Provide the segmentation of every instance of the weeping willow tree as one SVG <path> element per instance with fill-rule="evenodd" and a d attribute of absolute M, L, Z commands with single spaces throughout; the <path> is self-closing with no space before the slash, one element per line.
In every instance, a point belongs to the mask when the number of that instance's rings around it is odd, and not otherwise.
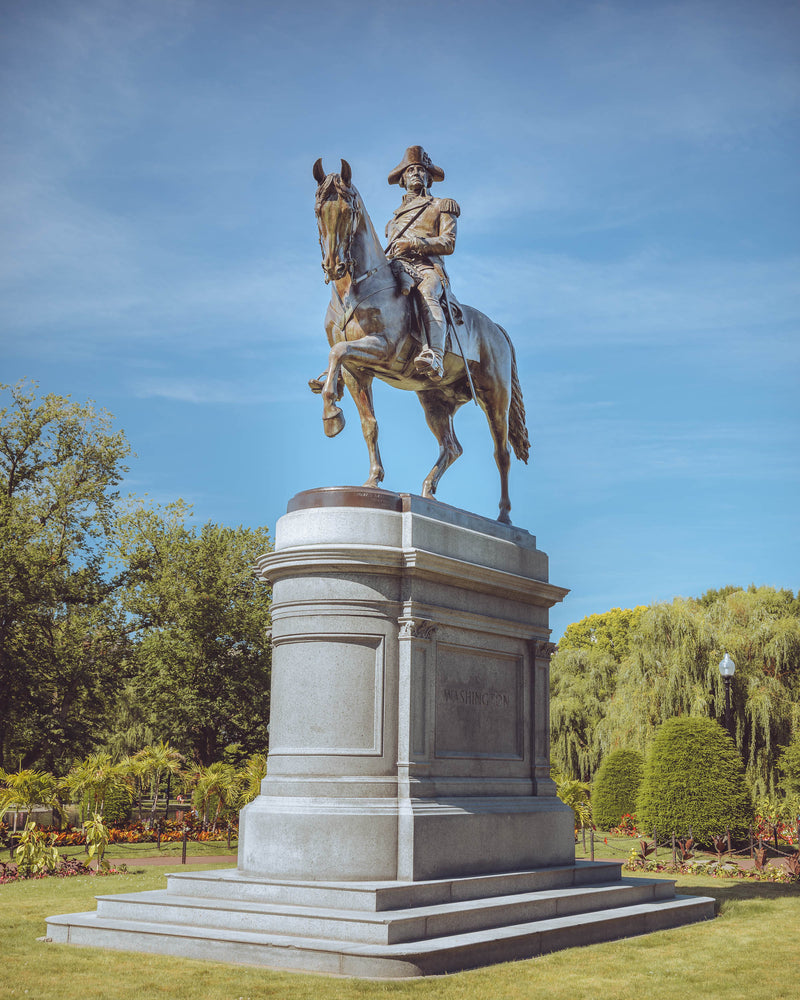
<path fill-rule="evenodd" d="M 551 754 L 554 765 L 566 776 L 581 781 L 588 781 L 599 764 L 602 753 L 596 735 L 609 703 L 614 697 L 618 665 L 610 654 L 601 649 L 569 649 L 557 652 L 551 671 Z"/>
<path fill-rule="evenodd" d="M 737 664 L 731 692 L 734 738 L 756 795 L 773 794 L 776 786 L 775 765 L 781 749 L 800 731 L 800 602 L 791 591 L 752 587 L 711 591 L 697 599 L 677 598 L 672 602 L 626 612 L 620 608 L 594 618 L 593 630 L 570 626 L 552 663 L 551 718 L 553 760 L 565 773 L 587 781 L 607 752 L 624 746 L 646 754 L 656 728 L 666 719 L 678 716 L 725 718 L 725 691 L 717 665 L 727 651 Z M 612 629 L 628 629 L 611 644 L 603 637 Z"/>

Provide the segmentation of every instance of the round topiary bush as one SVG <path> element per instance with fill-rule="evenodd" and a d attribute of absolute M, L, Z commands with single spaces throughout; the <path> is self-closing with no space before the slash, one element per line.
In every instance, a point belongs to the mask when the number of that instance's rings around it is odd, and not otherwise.
<path fill-rule="evenodd" d="M 715 720 L 705 718 L 677 717 L 665 721 L 656 732 L 646 761 L 636 809 L 639 824 L 649 832 L 655 829 L 661 838 L 674 834 L 682 838 L 691 831 L 696 842 L 709 845 L 713 835 L 722 835 L 728 827 L 733 837 L 744 837 L 753 818 L 753 803 L 745 778 L 743 763 L 731 738 Z"/>
<path fill-rule="evenodd" d="M 642 756 L 638 751 L 631 749 L 621 749 L 610 752 L 604 759 L 592 783 L 591 804 L 593 821 L 599 829 L 608 830 L 619 825 L 622 815 L 635 813 L 638 792 L 642 778 L 644 761 Z"/>

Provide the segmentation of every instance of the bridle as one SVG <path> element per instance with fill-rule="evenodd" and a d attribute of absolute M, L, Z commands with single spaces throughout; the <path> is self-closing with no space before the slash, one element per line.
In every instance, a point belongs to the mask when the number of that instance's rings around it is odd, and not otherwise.
<path fill-rule="evenodd" d="M 354 189 L 348 185 L 337 175 L 331 174 L 323 181 L 318 190 L 317 197 L 318 237 L 323 259 L 321 263 L 327 285 L 334 278 L 328 271 L 325 264 L 325 247 L 323 243 L 321 208 L 325 201 L 330 200 L 326 196 L 333 186 L 340 200 L 344 202 L 350 210 L 351 216 L 347 234 L 344 240 L 339 242 L 336 248 L 338 261 L 344 265 L 345 273 L 352 276 L 354 264 L 351 254 L 353 241 L 361 220 L 361 210 L 358 197 Z M 366 275 L 362 275 L 357 280 L 363 280 Z"/>

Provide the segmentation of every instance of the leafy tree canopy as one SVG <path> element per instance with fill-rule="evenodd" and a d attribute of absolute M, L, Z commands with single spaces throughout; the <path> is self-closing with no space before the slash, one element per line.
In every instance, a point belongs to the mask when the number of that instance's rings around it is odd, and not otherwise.
<path fill-rule="evenodd" d="M 40 766 L 62 774 L 86 754 L 110 752 L 114 761 L 165 738 L 186 755 L 206 765 L 219 758 L 226 745 L 239 744 L 241 757 L 266 750 L 269 701 L 270 654 L 268 636 L 270 592 L 253 574 L 254 561 L 271 546 L 267 530 L 207 524 L 198 530 L 187 525 L 192 511 L 181 500 L 162 509 L 141 499 L 120 500 L 118 489 L 130 450 L 122 432 L 113 430 L 109 413 L 51 394 L 37 398 L 34 385 L 0 386 L 0 467 L 0 768 Z"/>
<path fill-rule="evenodd" d="M 631 637 L 643 612 L 647 610 L 644 605 L 632 609 L 614 608 L 604 613 L 590 615 L 579 621 L 568 626 L 559 644 L 559 649 L 595 649 L 605 652 L 619 662 L 629 653 Z"/>
<path fill-rule="evenodd" d="M 190 509 L 180 501 L 161 509 L 137 504 L 121 517 L 117 537 L 117 555 L 127 574 L 119 597 L 133 629 L 135 670 L 121 705 L 120 721 L 154 731 L 197 761 L 208 766 L 222 757 L 226 746 L 238 743 L 244 755 L 265 750 L 267 743 L 271 659 L 267 634 L 270 621 L 270 591 L 253 574 L 255 559 L 272 546 L 266 528 L 230 528 L 208 522 L 198 532 L 187 525 Z M 131 718 L 131 705 L 138 706 Z"/>
<path fill-rule="evenodd" d="M 80 404 L 51 393 L 37 400 L 31 385 L 0 386 L 0 397 L 8 403 L 0 411 L 0 762 L 42 763 L 51 767 L 79 750 L 99 718 L 103 717 L 120 682 L 119 661 L 120 618 L 110 597 L 113 587 L 103 572 L 103 561 L 113 529 L 117 487 L 127 468 L 123 463 L 130 450 L 123 434 L 112 430 L 110 416 L 90 403 Z"/>
<path fill-rule="evenodd" d="M 724 718 L 725 690 L 717 665 L 727 651 L 738 667 L 732 682 L 732 710 L 735 739 L 756 794 L 764 795 L 775 791 L 778 747 L 787 745 L 793 734 L 800 732 L 800 600 L 791 590 L 751 586 L 746 589 L 729 586 L 694 599 L 681 598 L 624 613 L 619 609 L 586 619 L 568 628 L 551 667 L 551 737 L 554 763 L 569 774 L 587 781 L 609 750 L 628 746 L 646 754 L 658 724 L 673 716 Z M 613 642 L 607 637 L 613 626 L 618 630 Z M 626 619 L 629 623 L 627 636 L 622 634 Z"/>

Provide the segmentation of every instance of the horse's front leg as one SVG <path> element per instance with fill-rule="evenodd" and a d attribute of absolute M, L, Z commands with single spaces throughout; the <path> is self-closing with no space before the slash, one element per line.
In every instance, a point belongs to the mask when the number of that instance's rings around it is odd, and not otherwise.
<path fill-rule="evenodd" d="M 341 342 L 333 345 L 329 354 L 327 374 L 321 393 L 323 401 L 323 425 L 326 436 L 334 437 L 345 427 L 345 419 L 341 409 L 335 403 L 341 398 L 341 394 L 337 394 L 337 389 L 341 375 L 341 364 L 342 348 L 346 347 L 346 342 Z"/>
<path fill-rule="evenodd" d="M 337 387 L 342 368 L 342 364 L 345 360 L 357 363 L 383 360 L 387 353 L 385 340 L 376 336 L 366 336 L 353 341 L 339 341 L 333 345 L 329 354 L 327 377 L 322 391 L 323 405 L 323 424 L 326 435 L 332 437 L 338 434 L 344 427 L 345 421 L 341 408 L 337 406 Z"/>
<path fill-rule="evenodd" d="M 384 478 L 384 470 L 378 445 L 378 424 L 375 416 L 372 389 L 372 376 L 361 375 L 357 377 L 346 370 L 342 369 L 346 385 L 352 396 L 358 410 L 361 421 L 362 431 L 368 449 L 370 461 L 370 474 L 363 486 L 370 487 L 377 487 Z"/>

